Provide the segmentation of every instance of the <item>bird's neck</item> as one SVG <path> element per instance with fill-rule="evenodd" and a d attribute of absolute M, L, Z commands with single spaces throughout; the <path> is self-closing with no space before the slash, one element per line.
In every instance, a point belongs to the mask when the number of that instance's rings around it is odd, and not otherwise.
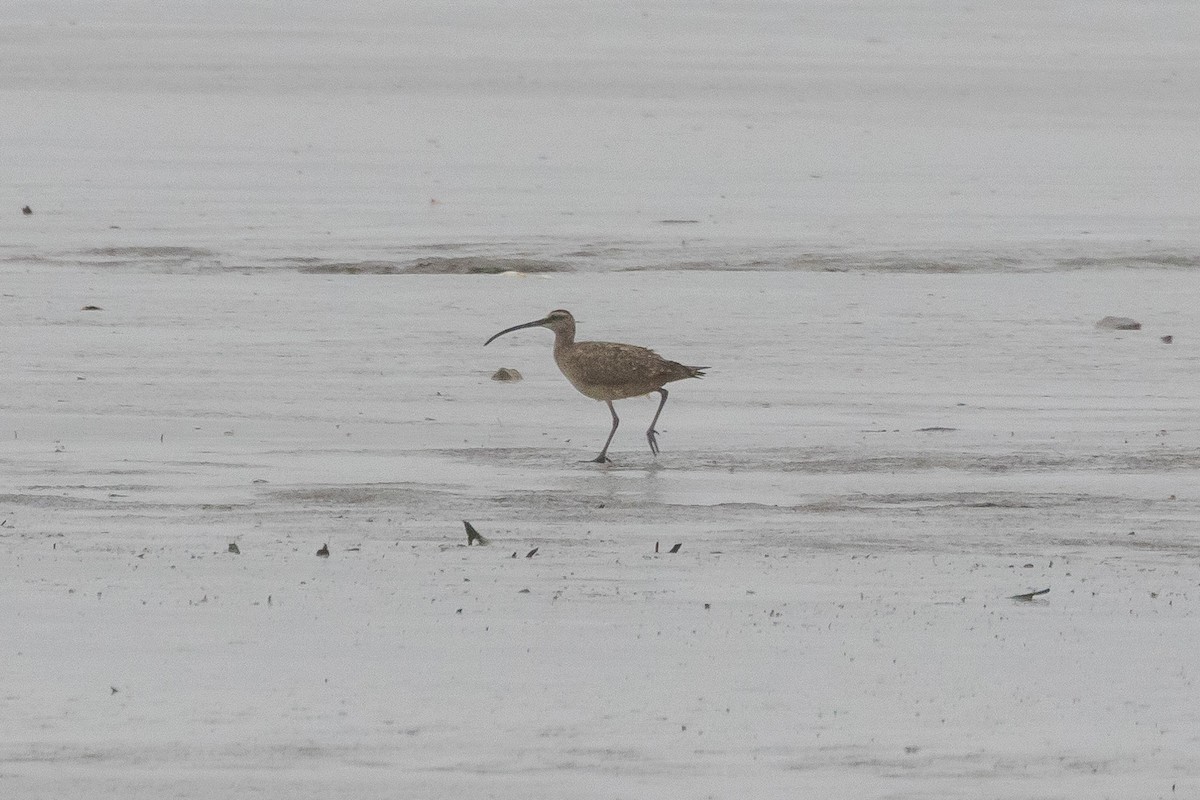
<path fill-rule="evenodd" d="M 554 349 L 557 352 L 570 348 L 574 343 L 575 339 L 575 330 L 573 325 L 559 328 L 554 331 L 555 337 Z"/>

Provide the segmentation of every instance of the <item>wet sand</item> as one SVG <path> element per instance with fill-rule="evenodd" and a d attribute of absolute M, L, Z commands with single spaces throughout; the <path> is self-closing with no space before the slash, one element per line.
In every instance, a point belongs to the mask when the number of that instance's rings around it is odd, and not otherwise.
<path fill-rule="evenodd" d="M 319 796 L 348 791 L 358 797 L 755 795 L 759 797 L 1106 796 L 1183 796 L 1197 788 L 1195 689 L 1199 456 L 1195 276 L 1188 270 L 1080 270 L 1025 274 L 675 273 L 432 276 L 172 273 L 7 265 L 1 303 L 8 368 L 0 518 L 0 638 L 7 646 L 0 781 L 11 796 Z M 662 455 L 651 457 L 642 435 L 655 403 L 624 400 L 610 467 L 590 463 L 609 427 L 606 408 L 577 394 L 555 370 L 546 331 L 529 330 L 482 348 L 486 336 L 558 306 L 575 310 L 582 337 L 643 343 L 670 357 L 714 365 L 706 379 L 675 384 L 660 425 Z M 1110 313 L 1139 318 L 1143 331 L 1096 331 L 1093 322 Z M 466 548 L 464 518 L 493 542 Z M 499 366 L 520 369 L 522 383 L 489 380 Z M 1046 587 L 1051 593 L 1025 603 L 1009 596 Z"/>
<path fill-rule="evenodd" d="M 219 0 L 185 12 L 176 4 L 6 3 L 0 30 L 0 359 L 6 384 L 0 394 L 0 796 L 26 798 L 646 798 L 1182 798 L 1200 795 L 1196 694 L 1200 416 L 1195 330 L 1200 329 L 1200 43 L 1196 8 L 1184 3 L 812 4 L 581 3 L 295 2 L 278 9 Z M 557 374 L 543 330 L 482 344 L 492 333 L 560 307 L 572 309 L 586 338 L 634 342 L 712 371 L 672 387 L 655 459 L 644 441 L 654 401 L 625 400 L 611 467 L 592 465 L 610 418 Z M 1142 331 L 1097 331 L 1108 315 L 1139 319 Z M 493 543 L 466 548 L 465 518 Z M 489 380 L 500 366 L 523 372 L 517 384 Z"/>

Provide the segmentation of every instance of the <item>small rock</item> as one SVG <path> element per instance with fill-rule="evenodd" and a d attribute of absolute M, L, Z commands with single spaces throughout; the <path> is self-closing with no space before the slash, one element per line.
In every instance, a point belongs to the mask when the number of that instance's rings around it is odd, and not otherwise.
<path fill-rule="evenodd" d="M 1102 330 L 1139 330 L 1143 327 L 1141 323 L 1131 318 L 1126 317 L 1106 316 L 1095 324 L 1096 328 Z"/>
<path fill-rule="evenodd" d="M 503 382 L 514 382 L 521 381 L 523 377 L 520 372 L 515 369 L 507 368 L 500 368 L 491 376 L 491 380 Z"/>
<path fill-rule="evenodd" d="M 1160 337 L 1160 341 L 1165 344 L 1173 344 L 1173 335 L 1165 335 Z"/>
<path fill-rule="evenodd" d="M 104 310 L 100 307 L 95 305 L 86 305 L 81 308 L 82 311 L 99 311 Z"/>
<path fill-rule="evenodd" d="M 323 544 L 322 546 L 316 553 L 317 556 L 327 558 L 330 554 L 327 544 Z"/>
<path fill-rule="evenodd" d="M 33 211 L 29 205 L 24 205 L 21 210 L 23 215 L 32 215 Z"/>
<path fill-rule="evenodd" d="M 228 548 L 228 552 L 232 554 L 240 554 L 240 549 L 236 543 L 229 543 Z"/>

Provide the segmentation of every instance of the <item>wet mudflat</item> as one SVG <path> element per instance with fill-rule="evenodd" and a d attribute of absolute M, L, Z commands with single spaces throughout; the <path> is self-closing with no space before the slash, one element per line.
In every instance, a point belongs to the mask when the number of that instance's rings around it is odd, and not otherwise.
<path fill-rule="evenodd" d="M 159 274 L 80 267 L 57 272 L 7 265 L 3 313 L 8 369 L 0 510 L 1 635 L 7 647 L 0 780 L 16 796 L 214 794 L 404 796 L 728 796 L 753 786 L 756 796 L 904 797 L 1165 796 L 1197 787 L 1194 693 L 1200 509 L 1195 345 L 1195 276 L 1183 269 L 934 275 L 858 272 L 640 272 L 604 275 Z M 643 435 L 655 402 L 624 400 L 610 467 L 589 463 L 608 430 L 607 409 L 577 394 L 553 368 L 548 333 L 480 346 L 493 331 L 559 306 L 575 311 L 583 338 L 627 341 L 714 366 L 706 379 L 677 384 L 660 424 L 662 455 L 651 457 Z M 1111 313 L 1139 317 L 1143 331 L 1096 331 L 1093 322 Z M 491 381 L 500 366 L 521 370 L 521 383 Z M 467 548 L 464 518 L 491 542 Z M 1009 597 L 1049 587 L 1030 602 Z"/>

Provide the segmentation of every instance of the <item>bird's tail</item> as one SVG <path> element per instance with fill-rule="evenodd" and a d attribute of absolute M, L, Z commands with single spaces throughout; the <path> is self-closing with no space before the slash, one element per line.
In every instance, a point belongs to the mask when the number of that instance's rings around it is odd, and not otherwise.
<path fill-rule="evenodd" d="M 686 368 L 690 373 L 690 377 L 697 378 L 701 378 L 705 376 L 704 370 L 712 369 L 708 366 L 687 366 Z"/>

